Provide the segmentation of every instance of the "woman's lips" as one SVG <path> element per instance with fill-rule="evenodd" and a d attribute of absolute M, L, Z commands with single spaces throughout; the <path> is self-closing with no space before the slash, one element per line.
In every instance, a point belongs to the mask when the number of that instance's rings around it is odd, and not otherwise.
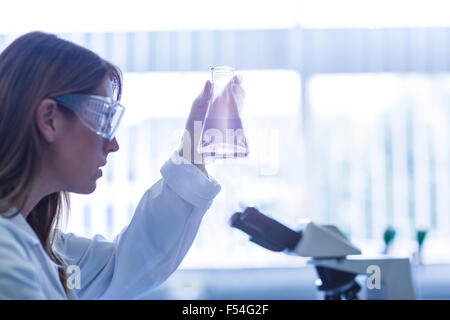
<path fill-rule="evenodd" d="M 98 177 L 101 177 L 103 174 L 102 170 L 99 168 L 105 166 L 106 164 L 106 160 L 102 162 L 98 169 L 97 174 Z"/>

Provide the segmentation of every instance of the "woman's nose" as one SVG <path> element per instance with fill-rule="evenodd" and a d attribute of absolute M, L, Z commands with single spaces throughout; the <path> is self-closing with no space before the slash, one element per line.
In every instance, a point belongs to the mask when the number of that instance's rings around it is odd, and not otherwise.
<path fill-rule="evenodd" d="M 115 137 L 110 141 L 106 139 L 106 153 L 115 152 L 119 150 L 119 145 Z"/>

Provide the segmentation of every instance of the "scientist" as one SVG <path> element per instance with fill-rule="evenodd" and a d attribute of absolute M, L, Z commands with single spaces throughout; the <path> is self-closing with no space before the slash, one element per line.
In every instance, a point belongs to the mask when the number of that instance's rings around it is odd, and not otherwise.
<path fill-rule="evenodd" d="M 0 55 L 0 299 L 134 299 L 145 298 L 147 293 L 167 279 L 177 268 L 193 242 L 203 216 L 220 190 L 220 185 L 207 174 L 204 162 L 193 161 L 197 141 L 192 131 L 194 121 L 203 120 L 211 94 L 211 82 L 207 81 L 201 93 L 193 102 L 182 141 L 192 147 L 180 147 L 161 168 L 162 178 L 146 191 L 138 205 L 131 222 L 112 242 L 99 235 L 90 239 L 63 232 L 59 228 L 64 206 L 69 206 L 69 192 L 88 194 L 96 190 L 96 181 L 102 174 L 100 167 L 106 165 L 108 154 L 120 149 L 114 135 L 124 111 L 120 101 L 122 87 L 120 70 L 91 51 L 51 34 L 32 32 L 15 39 Z M 79 270 L 78 287 L 71 286 L 67 272 L 68 266 Z M 241 78 L 236 77 L 233 85 L 239 90 Z"/>

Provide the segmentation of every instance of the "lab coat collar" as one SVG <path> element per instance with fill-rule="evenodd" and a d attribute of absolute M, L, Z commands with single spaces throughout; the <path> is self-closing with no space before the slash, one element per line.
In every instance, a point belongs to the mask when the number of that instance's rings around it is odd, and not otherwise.
<path fill-rule="evenodd" d="M 35 232 L 26 220 L 24 216 L 14 207 L 9 210 L 1 215 L 1 217 L 7 220 L 11 223 L 18 229 L 21 231 L 21 232 L 27 239 L 29 241 L 33 244 L 41 244 L 40 240 Z M 9 218 L 10 215 L 11 217 L 14 213 L 18 212 L 16 215 L 11 218 Z"/>

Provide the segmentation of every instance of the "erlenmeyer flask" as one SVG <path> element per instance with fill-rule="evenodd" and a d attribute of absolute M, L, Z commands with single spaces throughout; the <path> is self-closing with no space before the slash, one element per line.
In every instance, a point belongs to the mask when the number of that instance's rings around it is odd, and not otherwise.
<path fill-rule="evenodd" d="M 211 68 L 212 75 L 213 95 L 210 101 L 203 126 L 198 147 L 198 152 L 206 157 L 210 156 L 216 158 L 231 158 L 246 157 L 249 151 L 240 116 L 240 110 L 242 109 L 244 97 L 242 93 L 235 88 L 234 69 L 231 67 L 220 66 Z"/>

